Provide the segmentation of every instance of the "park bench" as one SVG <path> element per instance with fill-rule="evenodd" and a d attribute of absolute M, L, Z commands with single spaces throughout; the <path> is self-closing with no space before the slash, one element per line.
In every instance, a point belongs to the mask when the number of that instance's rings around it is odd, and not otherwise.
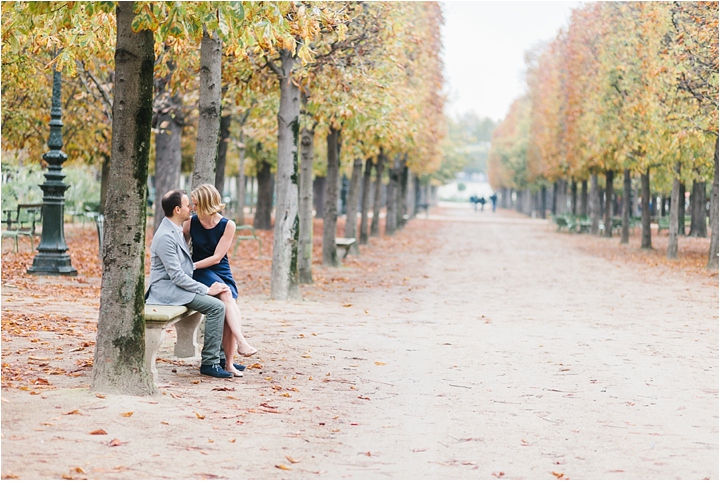
<path fill-rule="evenodd" d="M 343 261 L 346 258 L 352 245 L 356 243 L 356 238 L 336 238 L 336 249 L 344 249 L 344 254 L 342 257 Z"/>
<path fill-rule="evenodd" d="M 657 231 L 658 236 L 660 234 L 662 230 L 667 230 L 669 231 L 670 222 L 670 218 L 666 216 L 667 217 L 660 217 L 657 222 L 658 226 Z"/>
<path fill-rule="evenodd" d="M 174 348 L 174 355 L 181 358 L 196 357 L 199 353 L 197 338 L 197 331 L 204 318 L 202 314 L 183 306 L 153 305 L 147 304 L 144 311 L 145 325 L 145 358 L 146 366 L 152 374 L 154 382 L 157 383 L 158 372 L 156 366 L 156 358 L 158 350 L 164 340 L 166 329 L 171 326 L 175 327 L 177 338 Z"/>
<path fill-rule="evenodd" d="M 566 229 L 569 233 L 570 231 L 568 219 L 567 217 L 560 215 L 562 216 L 555 216 L 554 215 L 553 220 L 557 226 L 556 232 L 560 232 L 562 229 Z"/>
<path fill-rule="evenodd" d="M 233 256 L 234 256 L 240 242 L 244 240 L 254 240 L 258 242 L 258 256 L 260 259 L 262 255 L 261 251 L 262 247 L 262 243 L 260 238 L 256 234 L 254 227 L 251 225 L 242 225 L 236 227 L 236 233 L 244 231 L 250 231 L 250 234 L 240 235 L 236 235 L 236 242 L 235 247 L 233 251 Z"/>
<path fill-rule="evenodd" d="M 18 252 L 19 244 L 19 238 L 25 236 L 29 238 L 33 251 L 35 247 L 35 237 L 40 236 L 36 231 L 37 226 L 42 220 L 42 204 L 18 204 L 16 209 L 8 209 L 3 211 L 4 215 L 2 222 L 6 225 L 6 229 L 2 233 L 2 237 L 12 238 L 14 242 L 14 251 Z"/>

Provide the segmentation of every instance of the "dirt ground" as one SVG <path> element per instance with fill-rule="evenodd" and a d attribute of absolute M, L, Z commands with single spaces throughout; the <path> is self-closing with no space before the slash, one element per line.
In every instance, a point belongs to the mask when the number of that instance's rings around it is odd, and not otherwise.
<path fill-rule="evenodd" d="M 618 240 L 556 233 L 548 221 L 529 219 L 510 211 L 474 213 L 470 208 L 438 209 L 413 221 L 395 236 L 376 239 L 337 269 L 315 266 L 315 285 L 302 287 L 303 301 L 269 301 L 270 233 L 263 233 L 264 258 L 257 259 L 256 246 L 244 242 L 231 263 L 240 287 L 245 333 L 260 351 L 242 379 L 219 380 L 198 375 L 199 359 L 178 360 L 171 355 L 174 333 L 170 330 L 158 358 L 160 395 L 146 398 L 98 394 L 89 389 L 98 304 L 100 274 L 91 226 L 70 226 L 66 231 L 74 265 L 81 266 L 78 278 L 31 277 L 22 273 L 32 255 L 3 248 L 2 321 L 2 475 L 3 479 L 575 479 L 718 479 L 718 275 L 704 270 L 708 240 L 681 239 L 681 261 L 665 261 L 662 250 L 640 251 L 638 234 L 628 246 L 618 246 Z M 661 248 L 663 237 L 652 240 Z"/>

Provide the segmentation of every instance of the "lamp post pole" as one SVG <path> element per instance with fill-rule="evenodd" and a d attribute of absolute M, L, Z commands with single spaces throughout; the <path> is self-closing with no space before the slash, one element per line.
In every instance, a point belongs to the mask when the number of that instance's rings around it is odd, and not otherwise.
<path fill-rule="evenodd" d="M 62 138 L 61 83 L 61 73 L 56 70 L 53 74 L 53 86 L 49 144 L 50 151 L 44 154 L 43 158 L 48 164 L 48 169 L 45 175 L 46 181 L 39 186 L 43 192 L 43 207 L 41 240 L 31 266 L 27 272 L 33 274 L 58 275 L 77 275 L 77 270 L 72 267 L 64 234 L 64 192 L 70 187 L 63 182 L 65 175 L 62 171 L 62 163 L 67 159 L 67 155 L 60 150 L 63 144 Z"/>

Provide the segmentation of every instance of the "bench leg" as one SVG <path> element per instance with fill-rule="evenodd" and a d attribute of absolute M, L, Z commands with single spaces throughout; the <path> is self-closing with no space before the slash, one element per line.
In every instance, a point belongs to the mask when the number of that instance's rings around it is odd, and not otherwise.
<path fill-rule="evenodd" d="M 152 374 L 154 383 L 157 384 L 158 372 L 156 366 L 156 358 L 157 352 L 163 341 L 165 336 L 165 328 L 163 324 L 158 325 L 148 324 L 146 322 L 145 337 L 145 358 L 146 366 Z"/>
<path fill-rule="evenodd" d="M 196 357 L 199 353 L 197 338 L 197 332 L 201 322 L 204 318 L 203 314 L 196 312 L 175 323 L 175 327 L 177 335 L 177 339 L 174 350 L 174 356 L 181 358 Z"/>

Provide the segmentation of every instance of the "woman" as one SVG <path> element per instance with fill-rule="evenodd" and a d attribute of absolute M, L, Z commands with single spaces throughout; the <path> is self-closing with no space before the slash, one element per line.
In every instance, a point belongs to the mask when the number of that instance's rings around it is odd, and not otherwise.
<path fill-rule="evenodd" d="M 225 206 L 221 201 L 220 195 L 216 188 L 209 184 L 203 184 L 190 193 L 196 215 L 184 223 L 183 229 L 186 240 L 192 240 L 192 257 L 194 264 L 193 278 L 209 287 L 215 282 L 222 282 L 229 286 L 230 292 L 223 292 L 218 298 L 225 304 L 226 312 L 223 340 L 223 347 L 226 357 L 226 370 L 238 378 L 243 374 L 235 368 L 232 361 L 235 350 L 242 356 L 249 357 L 258 351 L 247 342 L 241 331 L 241 313 L 237 304 L 238 290 L 231 271 L 227 255 L 232 242 L 236 227 L 234 222 L 222 216 L 220 212 Z"/>

